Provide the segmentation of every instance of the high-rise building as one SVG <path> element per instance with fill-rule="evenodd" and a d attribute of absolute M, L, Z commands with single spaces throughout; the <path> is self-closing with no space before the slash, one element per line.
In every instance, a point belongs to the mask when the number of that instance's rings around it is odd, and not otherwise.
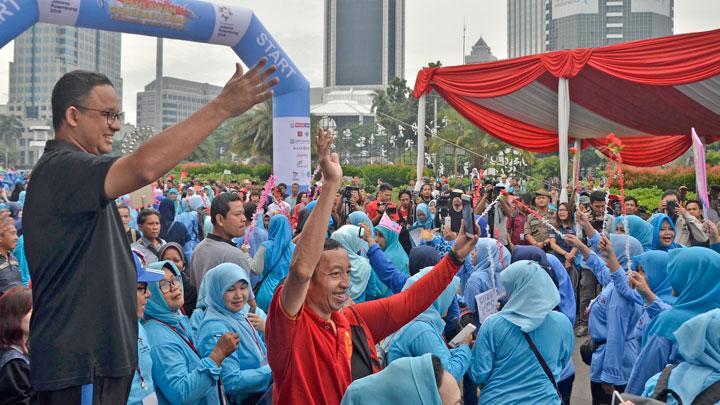
<path fill-rule="evenodd" d="M 492 53 L 490 48 L 481 36 L 476 43 L 472 46 L 470 55 L 464 55 L 464 64 L 482 63 L 498 60 Z"/>
<path fill-rule="evenodd" d="M 404 78 L 404 54 L 405 0 L 325 0 L 324 59 L 324 88 L 343 88 L 381 87 L 387 85 L 396 77 Z"/>
<path fill-rule="evenodd" d="M 543 53 L 546 49 L 546 16 L 548 12 L 547 5 L 548 0 L 507 0 L 507 53 L 509 58 L 519 57 L 532 54 Z"/>
<path fill-rule="evenodd" d="M 113 83 L 121 104 L 122 100 L 121 56 L 121 33 L 39 23 L 33 26 L 14 40 L 14 61 L 10 62 L 9 77 L 9 96 L 8 105 L 9 113 L 24 119 L 33 119 L 47 121 L 52 118 L 51 103 L 51 93 L 56 82 L 65 73 L 79 69 L 94 71 L 107 75 Z"/>
<path fill-rule="evenodd" d="M 223 87 L 181 79 L 169 77 L 163 77 L 161 81 L 162 115 L 162 129 L 169 127 L 185 119 L 204 106 L 220 93 Z M 154 80 L 144 87 L 144 91 L 137 93 L 137 127 L 156 127 L 155 86 L 156 81 Z"/>
<path fill-rule="evenodd" d="M 673 35 L 674 0 L 508 0 L 508 57 L 515 57 L 555 50 L 603 46 L 617 43 L 664 36 Z"/>

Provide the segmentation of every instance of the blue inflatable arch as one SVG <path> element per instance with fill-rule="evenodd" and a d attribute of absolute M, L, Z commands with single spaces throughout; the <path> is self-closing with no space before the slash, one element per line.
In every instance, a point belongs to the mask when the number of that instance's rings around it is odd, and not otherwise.
<path fill-rule="evenodd" d="M 309 184 L 311 174 L 310 163 L 310 146 L 309 83 L 296 66 L 251 10 L 242 7 L 218 5 L 198 0 L 0 0 L 0 48 L 37 22 L 65 25 L 230 46 L 246 65 L 251 66 L 264 57 L 277 66 L 275 75 L 281 80 L 274 90 L 273 105 L 273 172 L 278 180 L 287 184 L 296 182 L 302 185 Z"/>

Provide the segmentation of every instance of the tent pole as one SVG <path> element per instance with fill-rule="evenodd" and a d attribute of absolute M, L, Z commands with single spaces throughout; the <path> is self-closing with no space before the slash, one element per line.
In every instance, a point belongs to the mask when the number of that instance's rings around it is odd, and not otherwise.
<path fill-rule="evenodd" d="M 575 187 L 575 182 L 579 181 L 580 177 L 581 153 L 581 142 L 579 138 L 574 139 L 574 147 L 576 152 L 573 158 L 573 180 L 570 186 L 573 194 L 576 194 Z"/>
<path fill-rule="evenodd" d="M 568 139 L 570 112 L 569 85 L 568 79 L 561 77 L 558 84 L 558 140 L 560 167 L 561 187 L 559 202 L 568 202 L 567 192 L 568 178 Z"/>
<path fill-rule="evenodd" d="M 421 182 L 424 166 L 425 135 L 425 116 L 426 96 L 424 93 L 419 99 L 418 105 L 417 140 L 416 181 L 415 191 L 419 191 L 422 184 Z"/>

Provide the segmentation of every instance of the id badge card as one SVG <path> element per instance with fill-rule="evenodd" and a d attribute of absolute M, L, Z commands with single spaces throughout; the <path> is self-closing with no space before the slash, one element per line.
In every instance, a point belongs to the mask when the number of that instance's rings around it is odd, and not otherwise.
<path fill-rule="evenodd" d="M 157 396 L 155 392 L 152 393 L 144 398 L 143 397 L 142 404 L 145 405 L 158 405 L 158 400 Z"/>

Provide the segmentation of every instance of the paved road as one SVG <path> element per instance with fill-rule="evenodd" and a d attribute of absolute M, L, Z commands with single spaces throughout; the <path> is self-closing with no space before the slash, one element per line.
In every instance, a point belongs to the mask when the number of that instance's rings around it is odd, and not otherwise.
<path fill-rule="evenodd" d="M 577 405 L 591 404 L 592 400 L 590 388 L 589 373 L 589 367 L 582 362 L 579 351 L 580 345 L 589 337 L 576 338 L 575 343 L 575 348 L 573 356 L 574 363 L 576 368 L 576 372 L 571 400 L 571 405 L 579 404 Z"/>

